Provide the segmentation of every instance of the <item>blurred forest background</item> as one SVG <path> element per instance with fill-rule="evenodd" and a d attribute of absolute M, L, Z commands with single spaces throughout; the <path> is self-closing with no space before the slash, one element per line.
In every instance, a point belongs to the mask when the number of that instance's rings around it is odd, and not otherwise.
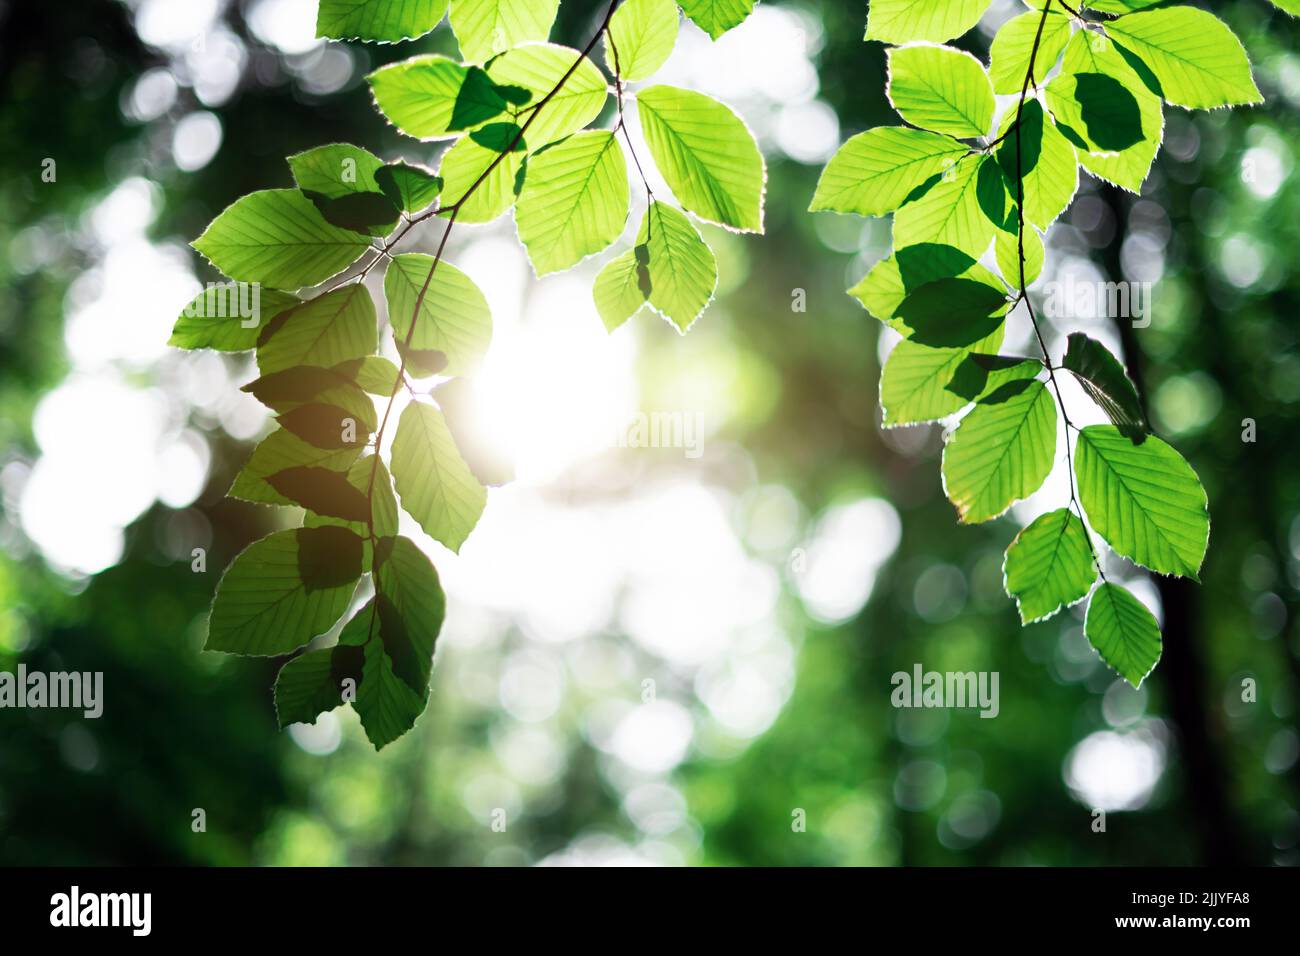
<path fill-rule="evenodd" d="M 687 23 L 662 80 L 717 94 L 748 118 L 769 158 L 766 236 L 708 236 L 721 247 L 721 297 L 687 337 L 645 313 L 610 337 L 590 306 L 592 263 L 540 282 L 531 276 L 509 221 L 457 230 L 448 255 L 489 290 L 497 331 L 485 384 L 488 423 L 520 455 L 520 483 L 493 493 L 483 524 L 460 555 L 433 553 L 451 600 L 428 710 L 413 733 L 376 756 L 350 710 L 277 733 L 271 693 L 275 664 L 200 653 L 205 612 L 220 571 L 245 544 L 291 517 L 222 497 L 266 420 L 238 386 L 253 377 L 249 360 L 166 349 L 171 324 L 199 281 L 215 278 L 185 244 L 238 195 L 291 183 L 284 156 L 335 140 L 433 165 L 434 147 L 398 137 L 372 109 L 364 75 L 382 62 L 455 46 L 446 26 L 415 44 L 365 47 L 314 41 L 315 0 L 0 0 L 0 669 L 104 671 L 105 716 L 92 722 L 71 711 L 0 710 L 0 864 L 1107 864 L 1300 863 L 1300 441 L 1300 305 L 1296 23 L 1262 0 L 1213 5 L 1247 45 L 1265 106 L 1194 114 L 1167 107 L 1165 144 L 1141 198 L 1084 179 L 1079 199 L 1052 232 L 1045 281 L 1126 279 L 1155 282 L 1149 327 L 1085 317 L 1077 323 L 1121 347 L 1158 428 L 1196 467 L 1210 495 L 1213 530 L 1202 585 L 1150 580 L 1119 566 L 1165 621 L 1165 657 L 1140 692 L 1126 687 L 1090 651 L 1075 612 L 1023 629 L 1001 586 L 1001 554 L 1019 526 L 1056 503 L 1027 502 L 988 526 L 960 528 L 939 484 L 940 428 L 879 428 L 880 326 L 842 292 L 888 250 L 889 223 L 805 212 L 822 163 L 848 134 L 897 121 L 885 98 L 882 47 L 862 42 L 864 2 L 769 2 L 717 44 Z M 893 710 L 889 675 L 919 662 L 928 669 L 1000 671 L 1001 713 Z M 705 451 L 610 448 L 592 412 L 608 408 L 700 414 Z M 603 14 L 604 0 L 565 0 L 552 39 L 580 47 Z M 960 44 L 984 58 L 995 27 L 1023 6 L 1002 0 Z M 207 573 L 191 572 L 192 548 L 207 549 Z"/>

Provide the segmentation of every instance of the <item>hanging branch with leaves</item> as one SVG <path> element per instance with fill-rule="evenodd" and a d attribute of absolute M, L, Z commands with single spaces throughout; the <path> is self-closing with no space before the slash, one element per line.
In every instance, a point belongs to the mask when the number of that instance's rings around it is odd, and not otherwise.
<path fill-rule="evenodd" d="M 465 387 L 492 341 L 488 301 L 472 280 L 444 257 L 456 223 L 487 223 L 513 209 L 519 238 L 538 276 L 568 269 L 620 240 L 632 201 L 625 145 L 645 191 L 647 208 L 632 248 L 613 258 L 596 276 L 593 293 L 598 314 L 611 333 L 648 304 L 684 334 L 708 307 L 717 285 L 717 260 L 692 219 L 741 232 L 762 232 L 766 168 L 752 133 L 729 107 L 703 94 L 662 84 L 628 89 L 658 71 L 675 48 L 680 6 L 672 0 L 614 0 L 601 6 L 599 25 L 581 51 L 548 42 L 558 0 L 321 0 L 316 33 L 329 39 L 395 43 L 427 35 L 448 15 L 462 59 L 426 54 L 382 67 L 367 77 L 378 109 L 399 132 L 423 142 L 450 141 L 437 168 L 383 160 L 357 145 L 329 144 L 288 158 L 295 188 L 258 191 L 228 206 L 193 245 L 240 290 L 211 286 L 184 310 L 170 340 L 175 347 L 255 352 L 259 378 L 244 387 L 276 414 L 276 428 L 258 444 L 228 493 L 246 501 L 305 509 L 303 525 L 256 541 L 233 560 L 216 589 L 205 648 L 230 654 L 292 657 L 279 672 L 274 695 L 280 725 L 315 721 L 320 714 L 351 702 L 372 744 L 378 749 L 407 733 L 424 710 L 446 603 L 434 565 L 413 540 L 399 533 L 399 506 L 431 537 L 457 552 L 485 510 L 488 487 L 510 480 L 510 467 L 487 453 L 459 414 Z M 681 10 L 715 38 L 747 18 L 755 0 L 681 0 Z M 436 219 L 444 223 L 433 256 L 394 251 L 419 227 Z M 634 98 L 649 157 L 638 157 L 626 125 L 627 99 Z M 382 268 L 388 336 L 364 280 Z M 678 206 L 654 196 L 644 169 L 652 159 Z M 594 128 L 612 93 L 618 105 L 613 129 Z M 228 305 L 235 296 L 258 304 L 253 319 Z M 344 621 L 368 578 L 374 596 Z M 602 39 L 613 86 L 592 54 Z"/>
<path fill-rule="evenodd" d="M 943 486 L 962 523 L 988 522 L 1040 489 L 1057 460 L 1058 416 L 1063 425 L 1069 501 L 1023 529 L 1006 551 L 1004 584 L 1027 625 L 1090 597 L 1084 633 L 1105 662 L 1136 687 L 1153 670 L 1162 652 L 1157 619 L 1128 589 L 1105 578 L 1100 545 L 1154 572 L 1197 578 L 1210 537 L 1207 497 L 1193 469 L 1173 448 L 1150 432 L 1134 385 L 1107 347 L 1077 331 L 1067 336 L 1065 354 L 1054 361 L 1028 290 L 1044 266 L 1044 235 L 1073 201 L 1080 172 L 1138 193 L 1163 140 L 1163 103 L 1193 110 L 1262 103 L 1244 48 L 1225 23 L 1204 10 L 1149 0 L 1099 0 L 1076 7 L 1060 0 L 1025 0 L 1032 9 L 1007 21 L 993 37 L 989 64 L 944 43 L 973 29 L 991 0 L 871 0 L 865 39 L 889 43 L 887 97 L 907 125 L 875 128 L 849 138 L 822 173 L 810 208 L 875 217 L 893 214 L 893 251 L 849 291 L 870 313 L 902 336 L 882 370 L 880 394 L 886 428 L 960 418 L 946 437 L 942 463 Z M 1068 416 L 1059 379 L 1068 371 L 1112 423 L 1078 428 Z M 1000 355 L 1007 317 L 1022 303 L 1042 357 Z M 1012 97 L 998 119 L 999 95 Z"/>

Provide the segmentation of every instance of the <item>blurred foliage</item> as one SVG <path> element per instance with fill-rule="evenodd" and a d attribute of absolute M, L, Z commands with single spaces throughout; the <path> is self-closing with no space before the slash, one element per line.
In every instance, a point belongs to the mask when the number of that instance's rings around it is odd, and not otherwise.
<path fill-rule="evenodd" d="M 820 167 L 771 156 L 767 236 L 742 243 L 714 231 L 727 284 L 718 307 L 685 339 L 661 322 L 642 330 L 641 371 L 650 408 L 682 366 L 706 375 L 735 411 L 725 436 L 753 456 L 753 475 L 730 480 L 788 486 L 809 516 L 868 494 L 891 502 L 902 519 L 902 540 L 859 616 L 836 628 L 810 622 L 797 599 L 797 571 L 787 568 L 779 621 L 797 647 L 795 689 L 774 724 L 746 746 L 701 747 L 671 777 L 686 799 L 688 821 L 666 836 L 639 833 L 622 794 L 635 773 L 617 774 L 581 728 L 601 698 L 571 685 L 553 722 L 563 771 L 555 780 L 510 780 L 501 755 L 540 746 L 480 685 L 529 640 L 513 626 L 494 645 L 440 652 L 430 708 L 413 733 L 376 757 L 348 717 L 339 749 L 319 757 L 275 729 L 267 691 L 275 666 L 198 653 L 211 580 L 174 558 L 177 526 L 210 528 L 212 569 L 268 528 L 266 512 L 221 499 L 246 449 L 213 432 L 214 472 L 199 503 L 181 513 L 157 505 L 131 528 L 124 562 L 86 583 L 61 580 L 22 541 L 7 491 L 0 562 L 0 668 L 105 670 L 112 702 L 99 722 L 56 711 L 0 711 L 0 863 L 525 864 L 573 846 L 663 844 L 668 859 L 707 864 L 1159 864 L 1300 862 L 1295 718 L 1300 680 L 1300 452 L 1294 439 L 1300 397 L 1295 250 L 1300 234 L 1295 108 L 1300 95 L 1297 25 L 1263 0 L 1216 5 L 1249 49 L 1266 106 L 1205 115 L 1168 110 L 1166 144 L 1141 199 L 1092 186 L 1057 240 L 1118 280 L 1124 243 L 1137 233 L 1167 235 L 1152 327 L 1127 334 L 1124 351 L 1151 402 L 1153 420 L 1195 466 L 1211 496 L 1212 545 L 1200 588 L 1160 587 L 1168 624 L 1166 659 L 1133 705 L 1166 736 L 1169 762 L 1153 796 L 1138 812 L 1110 813 L 1104 836 L 1062 780 L 1065 757 L 1087 735 L 1111 729 L 1114 678 L 1085 648 L 1074 613 L 1023 630 L 1001 590 L 1001 552 L 1015 531 L 1010 520 L 957 530 L 938 480 L 939 428 L 884 433 L 879 427 L 877 325 L 842 291 L 884 253 L 889 224 L 804 213 Z M 226 16 L 251 53 L 240 91 L 216 110 L 228 135 L 214 161 L 192 175 L 171 166 L 165 124 L 197 105 L 190 90 L 157 125 L 130 122 L 118 106 L 133 77 L 162 61 L 135 38 L 127 8 L 109 0 L 74 0 L 56 5 L 20 2 L 0 9 L 0 135 L 0 249 L 0 461 L 32 459 L 31 410 L 61 378 L 63 295 L 92 253 L 77 246 L 77 220 L 122 176 L 145 175 L 163 187 L 157 237 L 192 237 L 235 196 L 290 182 L 283 156 L 332 140 L 367 142 L 386 157 L 428 161 L 425 151 L 381 125 L 360 77 L 380 61 L 449 48 L 446 29 L 412 45 L 356 50 L 351 83 L 328 97 L 306 92 L 279 55 L 251 35 L 239 3 Z M 814 24 L 822 97 L 839 115 L 842 137 L 895 119 L 883 95 L 883 48 L 862 42 L 862 3 L 785 3 Z M 928 669 L 998 670 L 1003 710 L 995 721 L 967 712 L 893 710 L 889 676 L 922 660 Z M 621 673 L 653 675 L 661 698 L 690 700 L 690 682 L 611 633 L 587 640 L 585 654 L 634 659 Z M 1280 188 L 1263 197 L 1242 179 L 1249 157 L 1281 163 Z M 555 36 L 570 43 L 585 35 L 593 8 L 567 0 Z M 508 835 L 492 832 L 479 794 L 513 792 Z M 59 158 L 58 189 L 39 183 L 40 160 Z M 607 693 L 635 705 L 639 682 L 623 677 Z M 38 239 L 50 250 L 32 266 L 13 253 Z M 1258 682 L 1259 704 L 1240 704 L 1241 678 Z M 985 57 L 988 36 L 975 31 L 960 44 Z M 191 812 L 206 809 L 207 833 L 191 832 Z M 1257 422 L 1257 441 L 1241 441 L 1245 418 Z M 791 310 L 795 289 L 807 292 L 807 312 Z"/>

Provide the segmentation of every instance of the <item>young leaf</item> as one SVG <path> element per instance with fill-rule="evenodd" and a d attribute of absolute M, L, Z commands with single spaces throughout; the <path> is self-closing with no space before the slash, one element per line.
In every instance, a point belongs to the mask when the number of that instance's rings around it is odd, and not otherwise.
<path fill-rule="evenodd" d="M 1208 545 L 1209 523 L 1206 494 L 1193 470 L 1176 451 L 1160 439 L 1150 435 L 1138 444 L 1114 426 L 1096 425 L 1085 427 L 1078 435 L 1075 460 L 1079 496 L 1091 525 L 1117 553 L 1159 573 L 1179 575 L 1196 579 Z"/>
<path fill-rule="evenodd" d="M 625 81 L 639 81 L 653 75 L 671 55 L 678 33 L 678 8 L 674 0 L 625 0 L 615 12 L 609 26 L 609 40 L 606 44 L 605 59 L 610 72 L 621 77 Z"/>
<path fill-rule="evenodd" d="M 714 40 L 744 21 L 754 9 L 757 0 L 678 0 L 685 14 Z"/>
<path fill-rule="evenodd" d="M 449 0 L 321 0 L 318 13 L 316 37 L 339 39 L 354 39 L 392 43 L 419 37 L 433 30 L 446 12 Z"/>
<path fill-rule="evenodd" d="M 350 359 L 363 357 L 374 352 L 378 342 L 377 318 L 373 301 L 366 287 L 360 283 L 351 283 L 280 314 L 265 329 L 256 349 L 259 371 L 264 375 L 301 365 L 328 367 Z"/>
<path fill-rule="evenodd" d="M 608 97 L 608 84 L 600 69 L 578 51 L 562 45 L 543 43 L 532 43 L 510 49 L 492 61 L 486 70 L 494 83 L 518 94 L 519 108 L 514 121 L 521 126 L 528 123 L 525 134 L 527 149 L 531 152 L 581 129 L 597 118 Z M 570 69 L 574 70 L 544 106 L 540 104 L 560 83 Z"/>
<path fill-rule="evenodd" d="M 266 482 L 286 498 L 322 516 L 334 517 L 353 522 L 367 522 L 370 514 L 370 504 L 364 493 L 351 485 L 344 474 L 329 469 L 306 466 L 294 466 L 266 477 Z"/>
<path fill-rule="evenodd" d="M 382 166 L 374 174 L 375 181 L 386 197 L 398 208 L 408 213 L 418 212 L 433 204 L 442 189 L 442 180 L 433 171 L 421 166 L 408 164 L 403 161 Z"/>
<path fill-rule="evenodd" d="M 299 189 L 308 194 L 316 193 L 329 198 L 336 198 L 355 193 L 378 192 L 378 187 L 373 174 L 383 166 L 383 161 L 365 149 L 348 144 L 336 143 L 311 149 L 288 157 L 287 161 Z"/>
<path fill-rule="evenodd" d="M 940 180 L 920 197 L 902 206 L 893 219 L 893 236 L 895 248 L 924 244 L 943 245 L 957 249 L 975 259 L 982 256 L 992 241 L 996 222 L 1000 224 L 1006 217 L 1002 205 L 1006 189 L 992 157 L 968 156 L 947 169 Z"/>
<path fill-rule="evenodd" d="M 972 351 L 995 352 L 1001 345 L 1005 327 L 1000 325 L 992 334 L 968 348 L 933 348 L 905 340 L 897 344 L 882 369 L 879 389 L 884 426 L 888 428 L 937 420 L 956 413 L 970 403 L 972 399 L 963 394 L 966 390 L 955 391 L 948 388 L 960 371 L 964 369 Z"/>
<path fill-rule="evenodd" d="M 1069 18 L 1050 11 L 1045 20 L 1041 12 L 1031 11 L 1015 17 L 1000 27 L 991 44 L 989 74 L 996 94 L 1019 94 L 1023 87 L 1032 52 L 1034 61 L 1034 75 L 1030 89 L 1037 88 L 1057 61 L 1070 38 L 1071 27 Z M 1038 44 L 1036 54 L 1033 49 L 1037 38 Z"/>
<path fill-rule="evenodd" d="M 322 713 L 333 710 L 342 704 L 344 681 L 351 680 L 356 684 L 360 682 L 362 675 L 363 653 L 359 647 L 338 646 L 308 651 L 288 662 L 281 669 L 276 679 L 274 695 L 278 726 L 282 729 L 294 723 L 313 724 Z"/>
<path fill-rule="evenodd" d="M 451 0 L 450 23 L 459 43 L 462 56 L 467 63 L 481 63 L 500 53 L 527 41 L 546 41 L 558 12 L 559 0 Z"/>
<path fill-rule="evenodd" d="M 919 44 L 888 49 L 888 78 L 886 92 L 891 103 L 904 120 L 918 127 L 960 138 L 986 136 L 992 124 L 995 107 L 994 90 L 983 65 L 970 54 L 950 47 Z"/>
<path fill-rule="evenodd" d="M 477 67 L 467 67 L 442 55 L 423 55 L 382 67 L 367 76 L 379 111 L 402 133 L 417 139 L 433 140 L 451 137 L 480 127 L 496 118 L 506 116 L 507 104 L 485 72 Z"/>
<path fill-rule="evenodd" d="M 973 28 L 990 5 L 991 0 L 872 0 L 869 6 L 865 39 L 896 43 L 915 41 L 943 42 L 961 35 Z"/>
<path fill-rule="evenodd" d="M 978 523 L 1001 515 L 1016 501 L 1024 499 L 1038 489 L 1052 468 L 1056 444 L 1056 409 L 1052 397 L 1040 381 L 1013 382 L 984 399 L 964 418 L 944 448 L 942 470 L 945 492 L 957 509 L 961 523 Z"/>
<path fill-rule="evenodd" d="M 477 523 L 486 503 L 486 490 L 474 477 L 461 457 L 441 412 L 429 404 L 413 401 L 402 413 L 393 445 L 391 458 L 393 478 L 404 509 L 417 520 L 426 532 L 452 550 L 457 552 Z"/>
<path fill-rule="evenodd" d="M 222 351 L 242 351 L 254 348 L 267 323 L 284 311 L 301 303 L 299 298 L 284 292 L 231 282 L 209 284 L 182 312 L 174 327 L 168 345 L 187 349 L 210 348 Z"/>
<path fill-rule="evenodd" d="M 894 254 L 878 262 L 863 279 L 848 291 L 874 316 L 905 335 L 911 330 L 895 318 L 899 308 L 908 296 L 923 286 L 942 279 L 964 278 L 993 287 L 999 286 L 997 277 L 968 254 L 951 246 L 932 243 L 898 247 Z"/>
<path fill-rule="evenodd" d="M 1072 373 L 1090 397 L 1102 408 L 1113 423 L 1132 437 L 1146 430 L 1146 423 L 1135 387 L 1117 358 L 1102 345 L 1082 333 L 1071 333 L 1067 341 L 1067 350 L 1061 365 Z"/>
<path fill-rule="evenodd" d="M 445 615 L 445 599 L 436 570 L 427 556 L 408 537 L 381 537 L 376 546 L 375 569 L 376 604 L 379 616 L 379 634 L 393 666 L 394 674 L 416 693 L 427 694 L 435 646 Z"/>
<path fill-rule="evenodd" d="M 351 410 L 335 405 L 318 402 L 311 402 L 296 407 L 280 415 L 277 420 L 281 426 L 317 448 L 331 450 L 362 446 L 369 439 L 369 432 L 364 421 L 359 421 Z"/>
<path fill-rule="evenodd" d="M 995 259 L 999 270 L 1008 284 L 1018 288 L 1021 282 L 1019 229 L 1016 217 L 1011 216 L 1008 223 L 1008 229 L 998 230 L 995 234 Z M 1027 226 L 1023 243 L 1024 265 L 1024 283 L 1026 287 L 1033 283 L 1041 273 L 1046 258 L 1042 239 L 1036 229 Z"/>
<path fill-rule="evenodd" d="M 509 123 L 494 123 L 462 138 L 443 154 L 439 171 L 444 183 L 442 209 L 458 205 L 457 221 L 471 223 L 489 222 L 506 212 L 516 200 L 516 182 L 525 157 L 524 146 L 519 127 Z"/>
<path fill-rule="evenodd" d="M 878 127 L 856 135 L 845 142 L 830 160 L 820 178 L 809 211 L 829 210 L 866 216 L 881 216 L 895 210 L 932 177 L 938 175 L 967 153 L 966 147 L 947 136 L 899 126 Z"/>
<path fill-rule="evenodd" d="M 1136 688 L 1154 668 L 1161 655 L 1162 643 L 1158 624 L 1152 613 L 1125 588 L 1109 582 L 1102 584 L 1093 595 L 1085 621 L 1084 634 L 1106 663 Z"/>
<path fill-rule="evenodd" d="M 1080 164 L 1095 175 L 1131 191 L 1139 192 L 1163 139 L 1163 111 L 1160 96 L 1154 94 L 1113 43 L 1105 37 L 1085 30 L 1072 38 L 1066 50 L 1061 73 L 1047 85 L 1046 97 L 1059 130 L 1077 148 Z"/>
<path fill-rule="evenodd" d="M 592 130 L 578 133 L 535 154 L 528 162 L 516 210 L 517 231 L 538 276 L 569 268 L 585 258 L 606 248 L 620 236 L 627 219 L 630 197 L 626 163 L 614 134 L 604 130 Z"/>
<path fill-rule="evenodd" d="M 646 263 L 638 259 L 638 254 L 648 262 L 648 249 L 642 245 L 618 256 L 606 264 L 597 275 L 593 287 L 593 296 L 598 312 L 608 332 L 612 332 L 634 315 L 648 299 L 650 288 L 650 280 Z"/>
<path fill-rule="evenodd" d="M 380 750 L 411 730 L 426 707 L 427 694 L 418 694 L 395 675 L 392 662 L 385 651 L 382 641 L 372 640 L 365 644 L 363 674 L 354 705 L 368 739 L 376 750 Z"/>
<path fill-rule="evenodd" d="M 390 476 L 382 461 L 370 453 L 357 459 L 348 469 L 345 476 L 346 484 L 368 502 L 367 507 L 360 517 L 348 517 L 327 514 L 321 511 L 310 512 L 304 519 L 304 526 L 313 527 L 328 525 L 339 525 L 347 528 L 363 538 L 391 536 L 397 534 L 399 521 L 398 508 Z M 367 560 L 367 571 L 371 567 Z"/>
<path fill-rule="evenodd" d="M 1019 124 L 1015 129 L 1009 129 L 1016 121 L 1017 113 L 1015 109 L 1008 110 L 1000 132 L 1006 132 L 1006 137 L 998 148 L 997 160 L 1005 177 L 1006 186 L 1014 203 L 1022 198 L 1018 184 L 1023 184 L 1023 207 L 1026 221 L 1045 231 L 1070 204 L 1078 187 L 1078 165 L 1074 148 L 1047 116 L 1038 100 L 1030 99 L 1025 101 Z"/>
<path fill-rule="evenodd" d="M 266 480 L 271 475 L 296 466 L 320 467 L 338 471 L 348 468 L 361 452 L 360 446 L 338 449 L 322 449 L 314 447 L 286 429 L 280 427 L 259 443 L 227 493 L 230 497 L 264 504 L 293 505 L 292 501 L 274 489 Z"/>
<path fill-rule="evenodd" d="M 958 277 L 939 279 L 919 286 L 905 296 L 889 324 L 905 336 L 918 344 L 934 347 L 967 347 L 992 334 L 1002 326 L 1008 305 L 1004 288 L 998 282 L 989 283 L 972 278 Z"/>
<path fill-rule="evenodd" d="M 639 115 L 646 142 L 660 172 L 682 206 L 703 220 L 744 232 L 763 232 L 763 206 L 766 175 L 764 161 L 751 132 L 741 119 L 725 105 L 703 94 L 668 86 L 653 86 L 640 91 L 637 98 Z"/>
<path fill-rule="evenodd" d="M 1050 618 L 1062 608 L 1071 606 L 1087 596 L 1097 576 L 1085 527 L 1080 519 L 1066 507 L 1041 516 L 1020 532 L 1007 549 L 1004 566 L 1004 584 L 1007 594 L 1016 599 L 1021 621 L 1025 624 Z"/>
<path fill-rule="evenodd" d="M 711 300 L 717 284 L 718 273 L 715 256 L 688 218 L 678 210 L 656 201 L 647 209 L 638 237 L 638 248 L 646 251 L 633 253 L 644 258 L 645 275 L 649 286 L 647 297 L 652 306 L 676 325 L 683 334 L 690 328 Z"/>
<path fill-rule="evenodd" d="M 443 372 L 448 375 L 470 374 L 479 364 L 491 341 L 492 321 L 487 301 L 475 283 L 461 271 L 445 261 L 439 261 L 435 270 L 432 256 L 412 253 L 396 256 L 388 268 L 384 283 L 390 321 L 397 342 L 405 344 L 414 318 L 416 326 L 410 341 L 410 349 L 441 352 L 446 360 Z"/>
<path fill-rule="evenodd" d="M 272 656 L 289 653 L 329 629 L 345 611 L 361 573 L 362 540 L 343 528 L 303 529 L 276 532 L 247 547 L 222 575 L 210 613 L 205 649 L 254 656 Z"/>
<path fill-rule="evenodd" d="M 1168 103 L 1189 108 L 1208 108 L 1259 103 L 1264 101 L 1253 80 L 1247 55 L 1240 41 L 1223 22 L 1208 12 L 1188 6 L 1174 6 L 1131 14 L 1106 25 L 1108 35 L 1139 56 L 1158 78 L 1164 98 Z"/>
<path fill-rule="evenodd" d="M 278 189 L 255 192 L 238 200 L 224 210 L 191 245 L 231 279 L 261 283 L 275 288 L 292 289 L 315 285 L 343 270 L 370 247 L 366 236 L 331 225 L 320 214 L 310 200 L 297 190 Z"/>
<path fill-rule="evenodd" d="M 378 356 L 367 356 L 360 359 L 353 359 L 335 366 L 335 371 L 356 382 L 359 387 L 368 393 L 385 396 L 391 395 L 396 388 L 400 370 L 388 359 Z"/>

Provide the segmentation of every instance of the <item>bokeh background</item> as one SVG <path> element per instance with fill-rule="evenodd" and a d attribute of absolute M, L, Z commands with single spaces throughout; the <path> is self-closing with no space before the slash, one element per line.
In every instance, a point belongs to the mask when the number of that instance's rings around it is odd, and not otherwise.
<path fill-rule="evenodd" d="M 719 299 L 687 337 L 647 313 L 608 336 L 589 301 L 594 263 L 541 281 L 533 278 L 510 223 L 457 228 L 448 255 L 488 292 L 497 334 L 477 390 L 481 431 L 518 456 L 520 481 L 492 493 L 484 520 L 458 558 L 425 539 L 450 595 L 429 708 L 414 732 L 376 756 L 349 709 L 278 733 L 270 690 L 275 663 L 200 653 L 206 609 L 221 568 L 249 541 L 296 518 L 222 496 L 268 419 L 238 386 L 254 377 L 250 359 L 167 349 L 171 324 L 209 270 L 185 245 L 230 201 L 251 190 L 290 185 L 285 155 L 336 140 L 430 164 L 434 149 L 397 136 L 372 109 L 363 75 L 384 61 L 455 46 L 448 30 L 396 48 L 315 41 L 315 0 L 0 0 L 0 667 L 105 672 L 105 714 L 95 722 L 68 711 L 0 710 L 0 864 L 1107 864 L 1300 863 L 1300 623 L 1300 400 L 1296 24 L 1263 0 L 1214 5 L 1247 44 L 1266 106 L 1195 114 L 1168 108 L 1165 145 L 1141 198 L 1084 179 L 1076 204 L 1052 232 L 1045 281 L 1122 279 L 1156 282 L 1149 328 L 1084 315 L 1074 324 L 1123 351 L 1158 428 L 1197 468 L 1211 497 L 1212 543 L 1199 587 L 1112 565 L 1165 621 L 1165 659 L 1139 692 L 1124 686 L 1087 647 L 1078 610 L 1023 630 L 1001 587 L 1001 553 L 1020 525 L 1060 503 L 1060 469 L 1042 493 L 986 527 L 960 528 L 940 486 L 941 428 L 880 429 L 878 369 L 892 342 L 843 290 L 888 251 L 889 221 L 804 213 L 821 165 L 848 134 L 895 120 L 884 97 L 882 48 L 862 43 L 863 2 L 770 2 L 716 44 L 688 23 L 660 79 L 719 95 L 746 116 L 768 156 L 767 235 L 755 239 L 709 230 L 723 267 Z M 920 662 L 928 669 L 1000 672 L 1000 715 L 892 709 L 890 675 Z M 612 424 L 637 411 L 684 412 L 702 423 L 703 452 L 610 447 Z M 553 39 L 581 46 L 603 11 L 604 0 L 565 0 Z M 1024 8 L 1002 0 L 961 44 L 984 57 L 995 26 Z M 1023 318 L 1009 335 L 1008 351 L 1030 348 Z M 208 550 L 208 573 L 191 573 L 192 548 Z"/>

